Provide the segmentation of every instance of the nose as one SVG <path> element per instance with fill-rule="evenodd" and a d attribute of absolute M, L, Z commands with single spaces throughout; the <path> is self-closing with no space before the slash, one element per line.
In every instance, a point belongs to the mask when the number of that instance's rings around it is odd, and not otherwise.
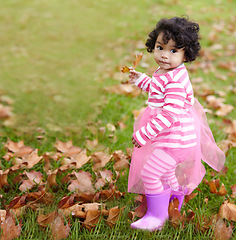
<path fill-rule="evenodd" d="M 164 51 L 163 50 L 161 57 L 164 59 L 168 59 L 168 54 Z"/>

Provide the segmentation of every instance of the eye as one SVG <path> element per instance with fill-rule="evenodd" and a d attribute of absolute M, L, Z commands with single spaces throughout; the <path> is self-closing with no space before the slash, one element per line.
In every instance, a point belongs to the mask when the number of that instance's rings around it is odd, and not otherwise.
<path fill-rule="evenodd" d="M 160 46 L 155 47 L 159 50 L 163 50 L 164 49 Z"/>
<path fill-rule="evenodd" d="M 176 53 L 178 51 L 176 49 L 172 49 L 171 52 L 172 53 Z"/>

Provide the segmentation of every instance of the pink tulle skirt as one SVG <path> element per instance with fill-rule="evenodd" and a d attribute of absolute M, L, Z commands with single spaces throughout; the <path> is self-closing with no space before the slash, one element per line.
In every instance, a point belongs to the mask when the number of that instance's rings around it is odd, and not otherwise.
<path fill-rule="evenodd" d="M 178 164 L 175 171 L 176 176 L 179 183 L 183 188 L 187 189 L 187 194 L 190 194 L 199 184 L 203 178 L 206 172 L 201 160 L 217 171 L 220 171 L 224 165 L 225 161 L 225 155 L 216 144 L 213 135 L 207 122 L 207 119 L 203 108 L 196 98 L 195 103 L 188 111 L 189 117 L 194 118 L 194 126 L 197 138 L 197 142 L 196 145 L 188 148 L 175 148 L 161 147 L 156 144 L 158 138 L 148 142 L 146 145 L 140 148 L 134 148 L 130 168 L 128 186 L 128 191 L 141 194 L 145 194 L 145 192 L 141 177 L 141 172 L 145 163 L 154 149 L 158 148 L 163 150 L 175 159 Z M 157 108 L 155 110 L 155 114 L 153 108 L 147 107 L 137 118 L 134 124 L 134 131 L 136 131 L 147 123 L 153 115 L 157 114 L 162 110 Z"/>

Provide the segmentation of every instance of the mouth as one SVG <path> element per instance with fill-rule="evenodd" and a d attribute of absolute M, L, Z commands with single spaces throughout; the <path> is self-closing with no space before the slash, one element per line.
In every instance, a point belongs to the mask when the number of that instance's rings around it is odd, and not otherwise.
<path fill-rule="evenodd" d="M 170 63 L 166 62 L 160 61 L 161 64 L 168 65 Z"/>

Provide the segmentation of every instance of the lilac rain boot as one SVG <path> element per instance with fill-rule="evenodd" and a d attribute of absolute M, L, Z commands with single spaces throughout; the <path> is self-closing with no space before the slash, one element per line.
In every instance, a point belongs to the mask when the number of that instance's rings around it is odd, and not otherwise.
<path fill-rule="evenodd" d="M 169 218 L 168 211 L 169 202 L 171 190 L 170 188 L 166 190 L 165 190 L 159 194 L 146 194 L 147 208 L 147 210 L 146 214 L 142 218 L 137 221 L 132 223 L 131 226 L 132 228 L 146 230 L 152 231 L 157 230 L 161 230 L 165 222 Z"/>
<path fill-rule="evenodd" d="M 186 189 L 177 191 L 172 190 L 171 193 L 171 197 L 169 202 L 171 202 L 171 201 L 175 199 L 173 198 L 177 198 L 179 202 L 178 209 L 180 213 L 182 206 L 186 192 L 187 192 L 187 187 Z"/>

